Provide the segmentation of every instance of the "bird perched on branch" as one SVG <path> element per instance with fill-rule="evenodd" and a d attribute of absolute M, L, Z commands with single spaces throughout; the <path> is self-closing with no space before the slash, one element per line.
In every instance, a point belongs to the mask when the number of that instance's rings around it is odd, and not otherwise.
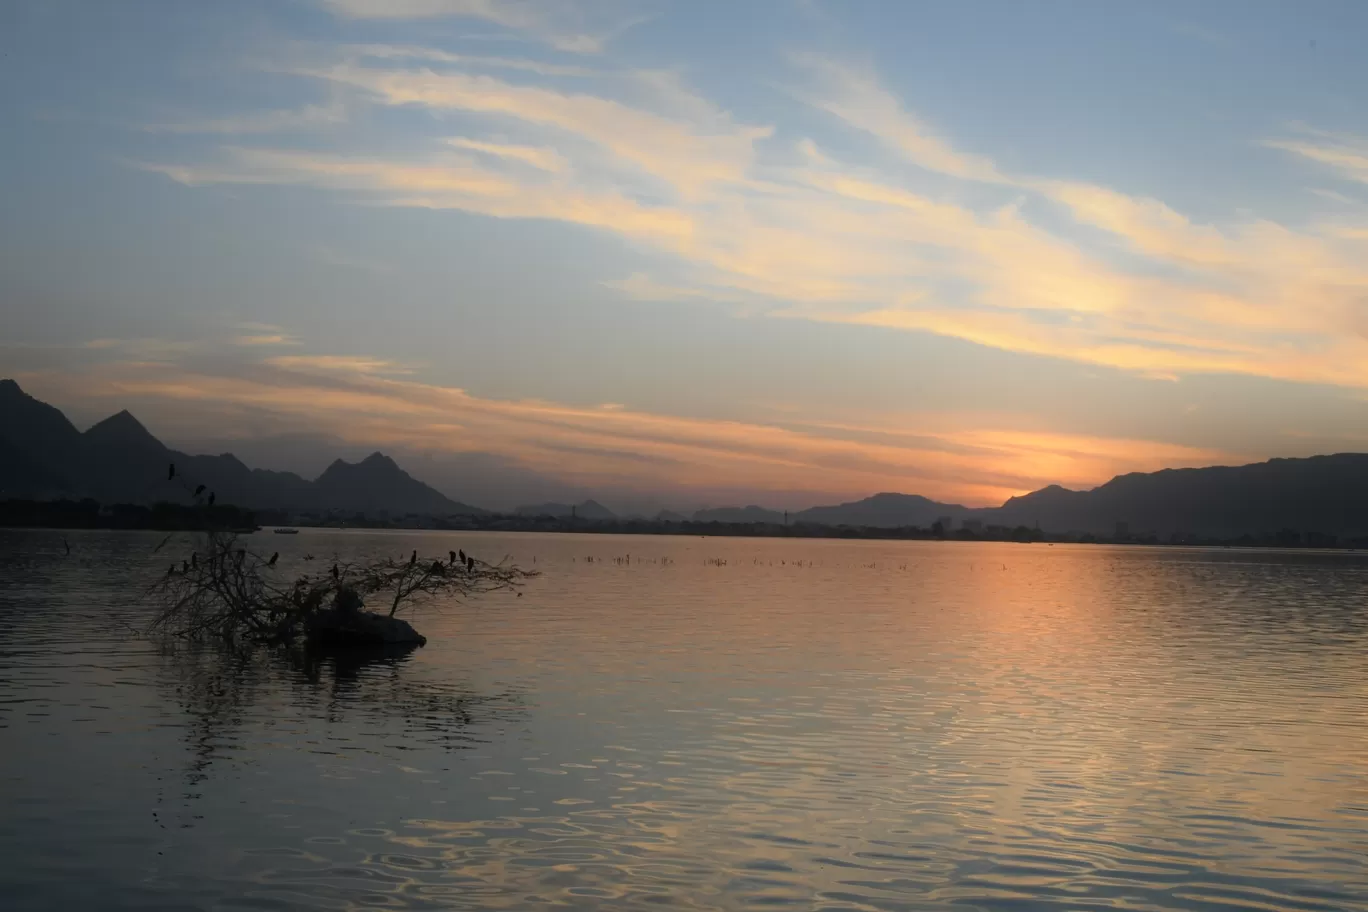
<path fill-rule="evenodd" d="M 430 569 L 430 573 L 434 575 L 443 575 L 444 569 L 439 560 L 434 560 Z"/>
<path fill-rule="evenodd" d="M 268 561 L 266 565 L 273 567 L 275 566 L 279 556 L 278 552 L 275 552 Z"/>
<path fill-rule="evenodd" d="M 206 484 L 199 484 L 195 489 L 193 495 L 194 497 L 198 497 L 204 492 L 206 488 Z"/>
<path fill-rule="evenodd" d="M 331 567 L 331 574 L 335 580 L 339 578 L 339 569 L 336 563 Z"/>
<path fill-rule="evenodd" d="M 176 472 L 174 462 L 169 464 L 167 480 L 169 481 L 174 479 Z"/>
<path fill-rule="evenodd" d="M 458 552 L 460 560 L 463 564 L 467 562 L 467 557 L 464 551 L 462 549 Z"/>
<path fill-rule="evenodd" d="M 457 559 L 457 555 L 455 551 L 449 551 L 450 563 L 454 565 Z"/>
<path fill-rule="evenodd" d="M 211 508 L 214 504 L 216 499 L 216 493 L 211 491 L 209 495 L 207 503 Z"/>
<path fill-rule="evenodd" d="M 197 568 L 197 553 L 192 553 L 192 556 L 190 560 L 190 566 L 193 568 Z"/>
<path fill-rule="evenodd" d="M 475 559 L 469 555 L 466 559 L 466 565 L 468 573 L 473 571 L 475 564 Z"/>
<path fill-rule="evenodd" d="M 417 553 L 416 549 L 412 552 L 409 564 L 409 566 L 413 566 L 416 562 L 417 558 Z"/>

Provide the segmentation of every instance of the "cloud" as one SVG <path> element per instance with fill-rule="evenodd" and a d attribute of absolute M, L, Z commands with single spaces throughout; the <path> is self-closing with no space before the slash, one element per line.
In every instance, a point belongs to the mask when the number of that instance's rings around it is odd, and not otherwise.
<path fill-rule="evenodd" d="M 182 434 L 215 433 L 225 415 L 247 409 L 303 432 L 327 433 L 354 444 L 452 453 L 476 451 L 508 457 L 533 470 L 583 486 L 690 489 L 695 491 L 742 490 L 779 497 L 795 490 L 854 497 L 882 490 L 901 490 L 976 504 L 991 504 L 1054 481 L 1083 486 L 1099 483 L 1120 472 L 1221 461 L 1229 454 L 1150 441 L 1122 440 L 1017 429 L 963 429 L 951 421 L 905 433 L 887 423 L 878 428 L 785 425 L 672 416 L 641 411 L 615 403 L 578 407 L 545 401 L 487 399 L 401 373 L 408 369 L 381 358 L 315 354 L 267 357 L 215 372 L 198 363 L 105 363 L 80 372 L 20 377 L 40 392 L 61 402 L 98 400 L 178 416 Z"/>
<path fill-rule="evenodd" d="M 1262 141 L 1264 146 L 1292 153 L 1336 172 L 1342 179 L 1368 184 L 1368 140 L 1358 137 L 1338 135 L 1316 131 L 1306 131 L 1314 134 L 1311 138 L 1298 140 L 1286 139 Z"/>
<path fill-rule="evenodd" d="M 256 334 L 235 337 L 234 342 L 242 346 L 291 346 L 299 344 L 298 340 L 284 334 Z"/>
<path fill-rule="evenodd" d="M 508 160 L 522 163 L 549 172 L 564 172 L 567 166 L 565 160 L 551 148 L 503 144 L 476 140 L 462 137 L 453 137 L 445 141 L 454 148 L 465 149 Z"/>
<path fill-rule="evenodd" d="M 529 59 L 460 54 L 434 48 L 412 45 L 367 44 L 363 45 L 347 45 L 340 48 L 342 56 L 355 59 L 392 60 L 404 61 L 413 60 L 479 70 L 490 69 L 503 69 L 527 72 L 550 77 L 592 77 L 605 75 L 602 71 L 583 66 L 551 63 Z"/>
<path fill-rule="evenodd" d="M 1295 227 L 1241 213 L 1224 223 L 1198 223 L 1163 201 L 1073 179 L 1009 174 L 985 156 L 963 152 L 911 113 L 871 72 L 816 55 L 795 58 L 810 83 L 798 96 L 854 131 L 875 136 L 925 172 L 913 181 L 872 164 L 845 161 L 805 139 L 778 150 L 772 126 L 749 125 L 692 91 L 673 70 L 632 71 L 599 86 L 600 94 L 566 88 L 567 76 L 520 69 L 519 82 L 467 70 L 470 60 L 441 52 L 383 47 L 321 66 L 293 70 L 389 106 L 413 108 L 433 115 L 426 132 L 411 140 L 407 157 L 235 145 L 199 162 L 139 164 L 190 187 L 218 183 L 303 185 L 387 205 L 456 209 L 496 217 L 554 220 L 613 233 L 674 262 L 656 272 L 637 268 L 603 283 L 636 300 L 717 301 L 753 314 L 943 335 L 1001 349 L 1104 366 L 1156 377 L 1225 373 L 1367 388 L 1368 372 L 1368 224 L 1349 220 Z M 1304 130 L 1317 147 L 1339 149 L 1338 167 L 1357 167 L 1352 139 Z M 443 118 L 453 112 L 472 117 L 455 139 Z"/>
<path fill-rule="evenodd" d="M 319 0 L 324 7 L 341 16 L 358 19 L 418 20 L 442 18 L 465 18 L 483 20 L 544 42 L 561 51 L 585 54 L 600 53 L 609 41 L 645 19 L 636 4 L 598 0 Z"/>
<path fill-rule="evenodd" d="M 711 123 L 691 123 L 672 119 L 607 98 L 583 93 L 569 93 L 537 86 L 519 85 L 484 74 L 384 69 L 344 63 L 328 68 L 305 70 L 299 72 L 365 92 L 385 105 L 421 107 L 432 111 L 457 110 L 506 118 L 540 128 L 554 128 L 563 144 L 567 138 L 579 138 L 690 196 L 717 182 L 742 182 L 752 160 L 754 143 L 772 134 L 772 127 L 736 125 L 724 114 L 700 102 Z"/>
<path fill-rule="evenodd" d="M 879 138 L 914 163 L 928 170 L 953 177 L 996 183 L 1004 180 L 990 159 L 956 150 L 903 108 L 897 98 L 881 86 L 872 72 L 857 69 L 828 57 L 814 54 L 795 54 L 792 60 L 814 77 L 814 86 L 795 92 L 810 104 L 835 116 L 850 125 Z"/>

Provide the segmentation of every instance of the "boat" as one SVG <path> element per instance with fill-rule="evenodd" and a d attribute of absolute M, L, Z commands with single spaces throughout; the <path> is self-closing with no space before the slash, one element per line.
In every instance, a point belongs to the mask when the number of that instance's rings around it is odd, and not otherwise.
<path fill-rule="evenodd" d="M 276 534 L 287 534 L 289 535 L 298 534 L 299 530 L 295 528 L 276 528 L 272 530 Z"/>

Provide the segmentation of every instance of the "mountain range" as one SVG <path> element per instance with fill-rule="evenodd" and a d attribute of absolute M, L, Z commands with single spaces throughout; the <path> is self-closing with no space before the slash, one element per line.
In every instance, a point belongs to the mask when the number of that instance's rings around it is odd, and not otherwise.
<path fill-rule="evenodd" d="M 1347 453 L 1249 464 L 1125 474 L 1086 492 L 1053 485 L 1009 500 L 997 508 L 974 508 L 934 501 L 916 494 L 882 493 L 856 501 L 788 513 L 787 522 L 833 526 L 922 527 L 947 519 L 957 528 L 967 520 L 989 525 L 1037 527 L 1047 532 L 1110 535 L 1123 523 L 1132 534 L 1181 534 L 1218 538 L 1293 530 L 1348 537 L 1368 536 L 1368 454 Z M 313 481 L 293 472 L 250 468 L 234 455 L 192 455 L 167 447 L 125 410 L 81 432 L 59 410 L 26 394 L 13 380 L 0 380 L 0 498 L 92 497 L 106 503 L 185 500 L 188 484 L 205 484 L 221 502 L 248 508 L 432 516 L 477 515 L 489 512 L 452 499 L 404 471 L 394 460 L 378 451 L 353 463 L 336 458 Z M 699 510 L 689 518 L 698 522 L 783 523 L 785 513 L 754 505 Z M 567 517 L 573 512 L 568 503 L 548 502 L 517 508 L 517 515 Z M 573 504 L 574 516 L 586 520 L 614 521 L 614 513 L 595 500 Z M 662 522 L 685 522 L 685 515 L 666 511 L 656 518 Z M 167 463 L 176 464 L 178 479 L 167 480 Z"/>
<path fill-rule="evenodd" d="M 129 412 L 121 411 L 81 433 L 59 410 L 26 394 L 13 380 L 0 380 L 0 496 L 45 499 L 61 497 L 92 497 L 103 502 L 145 503 L 186 500 L 194 486 L 202 484 L 222 503 L 253 509 L 439 515 L 480 514 L 486 511 L 453 500 L 407 474 L 389 457 L 377 452 L 354 464 L 337 459 L 312 481 L 290 472 L 251 469 L 232 455 L 191 455 L 166 447 Z M 170 464 L 175 464 L 177 479 L 167 478 Z"/>

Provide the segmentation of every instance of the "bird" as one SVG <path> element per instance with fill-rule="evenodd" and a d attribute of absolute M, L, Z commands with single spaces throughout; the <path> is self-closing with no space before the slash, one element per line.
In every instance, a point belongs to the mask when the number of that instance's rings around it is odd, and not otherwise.
<path fill-rule="evenodd" d="M 331 573 L 334 579 L 339 579 L 339 569 L 336 563 L 332 566 Z"/>
<path fill-rule="evenodd" d="M 467 557 L 464 551 L 460 550 L 458 553 L 460 559 L 462 563 L 466 563 Z"/>
<path fill-rule="evenodd" d="M 168 473 L 168 481 L 173 480 L 175 476 L 176 472 L 174 462 L 169 464 Z"/>
<path fill-rule="evenodd" d="M 268 566 L 275 566 L 279 556 L 278 552 L 275 552 L 267 562 Z"/>
<path fill-rule="evenodd" d="M 190 565 L 188 561 L 182 561 L 182 573 L 188 573 Z"/>
<path fill-rule="evenodd" d="M 417 553 L 416 549 L 412 552 L 409 564 L 409 566 L 413 566 L 416 562 L 417 558 Z"/>
<path fill-rule="evenodd" d="M 69 542 L 67 538 L 63 535 L 63 542 L 66 554 L 70 555 L 71 551 L 71 547 Z"/>
<path fill-rule="evenodd" d="M 176 570 L 174 562 L 170 566 L 167 575 L 169 577 L 174 575 Z"/>
<path fill-rule="evenodd" d="M 450 563 L 455 564 L 457 557 L 457 555 L 455 551 L 450 551 L 449 553 Z"/>
<path fill-rule="evenodd" d="M 473 571 L 475 563 L 475 559 L 472 557 L 467 557 L 466 560 L 467 572 Z"/>
<path fill-rule="evenodd" d="M 211 491 L 208 498 L 208 505 L 212 507 L 214 505 L 216 498 L 216 493 Z"/>
<path fill-rule="evenodd" d="M 203 493 L 206 488 L 206 484 L 200 484 L 195 488 L 193 496 L 198 497 Z"/>
<path fill-rule="evenodd" d="M 430 569 L 430 573 L 434 575 L 441 575 L 443 572 L 443 567 L 439 560 L 434 560 Z"/>
<path fill-rule="evenodd" d="M 190 562 L 190 566 L 193 568 L 197 568 L 197 553 L 193 553 Z"/>

